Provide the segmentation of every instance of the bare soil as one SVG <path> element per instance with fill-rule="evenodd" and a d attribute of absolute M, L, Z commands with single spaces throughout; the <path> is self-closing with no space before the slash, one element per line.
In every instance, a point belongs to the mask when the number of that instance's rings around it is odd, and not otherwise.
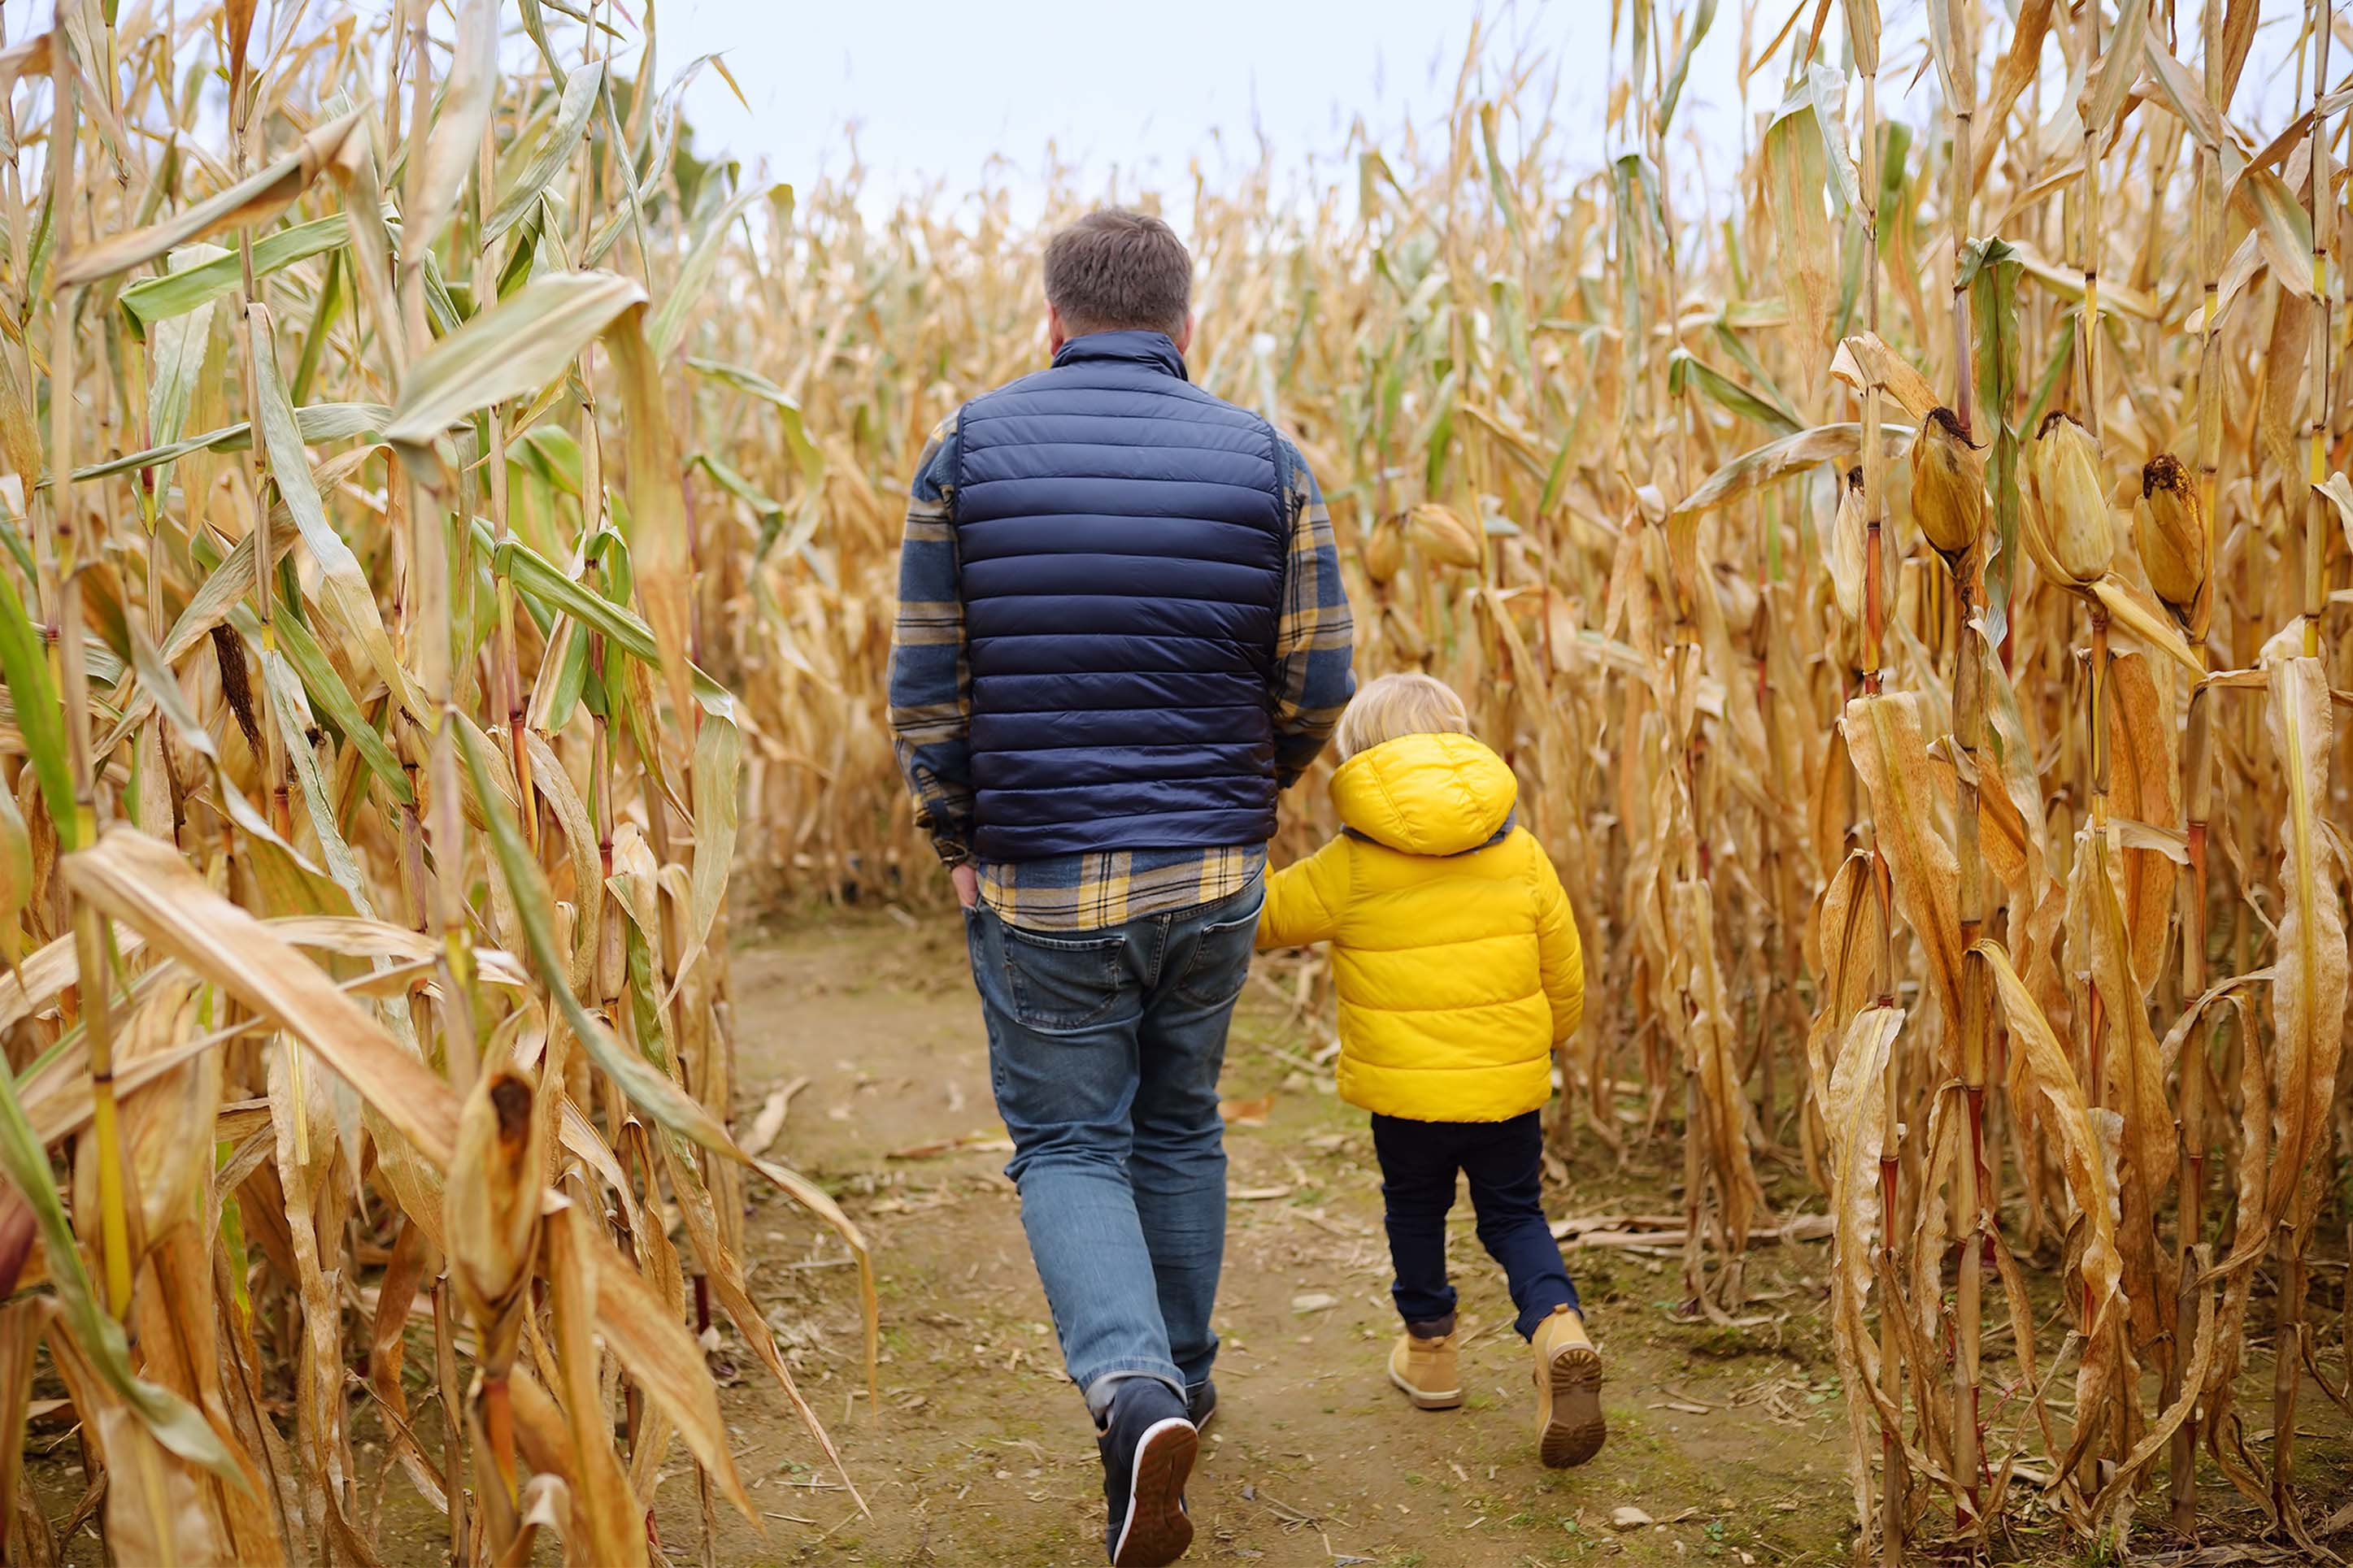
<path fill-rule="evenodd" d="M 1567 1253 L 1607 1364 L 1608 1447 L 1588 1468 L 1547 1472 L 1534 1455 L 1534 1392 L 1502 1278 L 1472 1237 L 1466 1199 L 1451 1243 L 1465 1326 L 1465 1409 L 1416 1412 L 1385 1381 L 1382 1360 L 1396 1328 L 1369 1131 L 1309 1068 L 1314 1047 L 1272 985 L 1253 983 L 1238 1009 L 1225 1073 L 1229 1101 L 1270 1100 L 1263 1122 L 1229 1127 L 1231 1224 L 1219 1314 L 1220 1407 L 1187 1497 L 1200 1531 L 1190 1562 L 1462 1568 L 1588 1561 L 1836 1563 L 1852 1549 L 1843 1398 L 1826 1327 L 1828 1244 L 1758 1247 L 1748 1263 L 1749 1306 L 1731 1327 L 1678 1318 L 1681 1259 L 1614 1247 Z M 882 1409 L 863 1408 L 855 1279 L 837 1238 L 778 1199 L 763 1199 L 746 1225 L 757 1289 L 872 1512 L 860 1518 L 772 1383 L 747 1356 L 727 1398 L 745 1482 L 765 1516 L 766 1539 L 723 1515 L 714 1555 L 739 1563 L 1076 1564 L 1102 1562 L 1103 1504 L 1092 1428 L 1061 1365 L 1024 1239 L 989 1092 L 984 1031 L 955 923 L 852 913 L 778 928 L 739 947 L 735 973 L 744 1128 L 773 1087 L 807 1076 L 774 1152 L 826 1184 L 866 1229 L 881 1271 Z M 1555 1217 L 1678 1212 L 1681 1161 L 1668 1129 L 1620 1163 L 1599 1143 L 1572 1142 L 1546 1196 Z M 2310 1502 L 2353 1496 L 2353 1448 L 2339 1414 L 2308 1390 L 2298 1462 Z M 2093 1561 L 2021 1488 L 2002 1555 L 2020 1562 Z M 662 1500 L 666 1549 L 684 1563 L 699 1551 L 691 1474 L 674 1474 Z M 2259 1522 L 2207 1466 L 2204 1509 L 2243 1541 Z M 2242 1409 L 2254 1427 L 2269 1414 L 2270 1362 L 2253 1351 Z M 1768 1162 L 1770 1195 L 1784 1214 L 1807 1206 L 1803 1172 Z M 2015 1370 L 1989 1359 L 1991 1385 Z M 1630 1507 L 1652 1522 L 1613 1524 Z"/>

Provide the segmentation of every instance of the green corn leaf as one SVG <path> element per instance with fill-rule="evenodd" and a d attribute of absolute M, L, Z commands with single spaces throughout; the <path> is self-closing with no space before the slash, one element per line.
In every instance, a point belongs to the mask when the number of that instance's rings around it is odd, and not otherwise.
<path fill-rule="evenodd" d="M 634 280 L 607 272 L 554 273 L 534 280 L 513 297 L 484 310 L 440 341 L 408 368 L 384 434 L 395 444 L 420 448 L 437 440 L 453 425 L 487 407 L 535 393 L 568 369 L 580 352 L 622 313 L 643 303 L 645 292 Z"/>
<path fill-rule="evenodd" d="M 1491 191 L 1509 233 L 1517 237 L 1522 231 L 1519 206 L 1512 188 L 1499 146 L 1497 105 L 1489 100 L 1479 105 L 1478 117 Z M 1701 0 L 1704 9 L 1713 10 L 1714 0 Z"/>
<path fill-rule="evenodd" d="M 590 640 L 579 621 L 568 619 L 560 622 L 551 657 L 558 658 L 557 677 L 550 688 L 543 724 L 535 713 L 534 726 L 555 733 L 570 723 L 575 707 L 588 697 L 592 673 L 589 665 Z M 592 704 L 592 711 L 602 711 L 601 697 Z"/>
<path fill-rule="evenodd" d="M 367 720 L 309 628 L 292 616 L 283 616 L 275 622 L 274 631 L 279 648 L 298 676 L 311 700 L 350 743 L 357 748 L 363 761 L 401 804 L 411 804 L 415 798 L 405 770 L 380 732 Z"/>
<path fill-rule="evenodd" d="M 2017 299 L 2021 268 L 2010 246 L 1995 238 L 1974 243 L 1963 268 L 1963 280 L 1971 291 L 1971 318 L 1975 330 L 1976 392 L 1978 416 L 1970 438 L 1988 452 L 1987 479 L 1994 505 L 1998 545 L 1985 567 L 1987 638 L 1998 647 L 2005 632 L 2017 557 L 2022 505 L 2019 483 L 2020 438 L 2008 416 L 2017 395 L 2020 372 L 2020 327 Z"/>
<path fill-rule="evenodd" d="M 649 626 L 627 606 L 608 600 L 578 580 L 570 577 L 527 545 L 512 538 L 493 545 L 493 570 L 511 579 L 520 592 L 532 595 L 547 606 L 586 625 L 606 637 L 612 644 L 636 658 L 650 662 L 658 661 L 659 651 Z"/>
<path fill-rule="evenodd" d="M 199 449 L 225 452 L 248 450 L 251 444 L 251 422 L 239 423 L 74 469 L 76 482 L 101 479 L 142 468 L 165 464 Z M 390 415 L 390 409 L 380 404 L 341 403 L 316 405 L 291 410 L 301 445 L 321 444 L 362 437 L 374 438 Z"/>
<path fill-rule="evenodd" d="M 0 572 L 0 672 L 5 672 L 18 729 L 62 848 L 70 850 L 78 842 L 78 820 L 62 706 L 50 675 L 43 635 L 32 623 L 10 577 Z"/>
<path fill-rule="evenodd" d="M 604 83 L 606 65 L 600 58 L 565 77 L 561 77 L 561 99 L 554 116 L 526 164 L 512 182 L 504 182 L 502 193 L 483 225 L 481 238 L 484 245 L 501 238 L 530 211 L 557 175 L 567 167 L 589 116 L 596 105 Z"/>
<path fill-rule="evenodd" d="M 542 424 L 533 426 L 512 442 L 507 449 L 510 462 L 533 473 L 553 488 L 576 499 L 581 497 L 585 481 L 584 457 L 576 438 L 559 426 Z"/>
<path fill-rule="evenodd" d="M 655 310 L 649 331 L 652 353 L 657 360 L 668 359 L 685 331 L 688 316 L 708 286 L 728 231 L 747 206 L 768 194 L 768 188 L 748 184 L 737 190 L 712 217 L 686 255 L 676 280 Z"/>
<path fill-rule="evenodd" d="M 797 465 L 804 486 L 813 492 L 822 489 L 827 465 L 823 451 L 807 434 L 800 404 L 757 373 L 709 359 L 689 357 L 689 367 L 767 402 L 778 411 L 788 447 Z"/>
<path fill-rule="evenodd" d="M 2051 353 L 2036 383 L 2034 395 L 2016 428 L 2022 431 L 2035 430 L 2069 373 L 2073 361 L 2075 334 L 2071 331 L 2060 331 L 2050 334 L 2053 341 Z"/>
<path fill-rule="evenodd" d="M 1683 395 L 1694 386 L 1737 416 L 1784 434 L 1791 434 L 1803 426 L 1791 414 L 1683 349 L 1675 349 L 1670 355 L 1669 387 L 1671 395 Z"/>
<path fill-rule="evenodd" d="M 727 491 L 745 502 L 759 519 L 759 527 L 752 555 L 754 563 L 764 561 L 778 547 L 779 537 L 783 538 L 782 549 L 788 554 L 804 547 L 814 535 L 821 516 L 814 504 L 805 509 L 787 536 L 783 532 L 788 516 L 783 505 L 762 493 L 733 468 L 708 453 L 696 453 L 689 465 L 700 468 Z"/>
<path fill-rule="evenodd" d="M 329 253 L 325 274 L 320 289 L 310 326 L 305 334 L 290 395 L 299 409 L 305 402 L 325 356 L 332 326 L 346 307 L 344 258 L 340 252 Z"/>
<path fill-rule="evenodd" d="M 609 1029 L 581 1005 L 569 984 L 569 962 L 556 938 L 553 894 L 493 780 L 488 745 L 468 726 L 460 725 L 456 734 L 476 792 L 483 803 L 492 853 L 511 894 L 518 921 L 522 926 L 535 973 L 598 1068 L 611 1078 L 633 1105 L 657 1123 L 715 1151 L 733 1152 L 733 1145 L 723 1127 L 709 1112 L 642 1057 L 625 1048 Z"/>
<path fill-rule="evenodd" d="M 1654 122 L 1659 135 L 1664 136 L 1678 103 L 1694 56 L 1711 26 L 1717 8 L 1716 0 L 1699 0 L 1668 77 L 1654 115 Z"/>
<path fill-rule="evenodd" d="M 550 79 L 561 89 L 568 85 L 568 76 L 565 66 L 552 47 L 538 0 L 519 0 L 519 7 L 526 30 L 548 70 Z"/>
<path fill-rule="evenodd" d="M 301 793 L 328 875 L 349 897 L 353 913 L 364 919 L 375 918 L 364 874 L 338 826 L 316 752 L 307 733 L 311 714 L 301 679 L 280 649 L 264 647 L 260 660 L 271 720 L 278 727 L 286 755 Z"/>
<path fill-rule="evenodd" d="M 145 338 L 160 323 L 195 312 L 237 289 L 243 277 L 237 252 L 211 246 L 185 247 L 212 252 L 160 276 L 141 279 L 124 288 L 118 300 L 134 332 Z M 349 217 L 339 213 L 274 232 L 255 241 L 251 250 L 256 280 L 310 258 L 341 248 L 352 235 Z"/>

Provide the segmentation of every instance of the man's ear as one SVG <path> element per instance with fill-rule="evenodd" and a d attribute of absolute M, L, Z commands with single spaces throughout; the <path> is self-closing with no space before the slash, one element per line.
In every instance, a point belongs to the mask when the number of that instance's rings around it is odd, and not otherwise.
<path fill-rule="evenodd" d="M 1070 335 L 1057 308 L 1050 302 L 1048 308 L 1047 321 L 1050 354 L 1058 353 L 1069 340 Z"/>
<path fill-rule="evenodd" d="M 1174 345 L 1180 355 L 1187 352 L 1194 334 L 1196 321 L 1195 315 L 1188 310 L 1179 331 L 1173 337 Z"/>

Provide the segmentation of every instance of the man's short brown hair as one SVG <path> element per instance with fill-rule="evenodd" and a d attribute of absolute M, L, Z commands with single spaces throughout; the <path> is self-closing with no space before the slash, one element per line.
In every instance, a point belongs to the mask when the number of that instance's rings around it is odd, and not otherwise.
<path fill-rule="evenodd" d="M 1144 330 L 1180 335 L 1188 312 L 1192 266 L 1189 255 L 1173 229 L 1159 218 L 1121 208 L 1098 209 L 1055 234 L 1046 247 L 1044 268 L 1045 293 L 1071 336 L 1108 331 Z"/>

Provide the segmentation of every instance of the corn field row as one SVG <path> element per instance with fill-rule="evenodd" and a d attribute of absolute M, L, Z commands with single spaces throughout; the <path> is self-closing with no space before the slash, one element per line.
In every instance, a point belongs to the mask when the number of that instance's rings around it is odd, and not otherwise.
<path fill-rule="evenodd" d="M 1525 808 L 1577 894 L 1602 1003 L 1571 1068 L 1564 1137 L 1622 1145 L 1610 1085 L 1646 1085 L 1644 1136 L 1681 1121 L 1690 1226 L 1686 1310 L 1723 1321 L 1740 1309 L 1746 1244 L 1774 1224 L 1760 1172 L 1799 1163 L 1836 1221 L 1831 1311 L 1850 1411 L 1858 1554 L 1995 1543 L 2021 1497 L 2111 1543 L 2134 1521 L 2200 1530 L 2200 1463 L 2297 1551 L 2346 1522 L 2331 1483 L 2299 1492 L 2297 1410 L 2353 1396 L 2345 1293 L 2323 1289 L 2346 1248 L 2353 1105 L 2339 1078 L 2346 994 L 2348 481 L 2345 16 L 2309 0 L 1926 1 L 1885 37 L 1874 0 L 1744 5 L 1742 66 L 1784 89 L 1728 170 L 1675 137 L 1675 112 L 1715 4 L 1611 5 L 1609 157 L 1567 141 L 1539 87 L 1549 62 L 1473 49 L 1440 135 L 1387 146 L 1355 141 L 1356 185 L 1300 202 L 1271 175 L 1193 183 L 1190 240 L 1201 270 L 1194 377 L 1294 433 L 1331 500 L 1360 623 L 1360 668 L 1424 668 L 1463 689 L 1523 778 Z M 998 196 L 877 212 L 852 184 L 817 192 L 739 254 L 745 312 L 713 327 L 706 382 L 783 390 L 807 433 L 779 448 L 764 403 L 709 404 L 696 487 L 743 540 L 700 584 L 759 737 L 746 751 L 747 876 L 830 899 L 936 898 L 893 776 L 881 705 L 900 486 L 934 421 L 1036 361 L 1036 226 Z M 2295 78 L 2263 93 L 2241 79 L 2261 28 Z M 2242 1407 L 2242 1373 L 2268 1342 L 2270 1408 Z M 2242 119 L 2255 97 L 2295 105 L 2285 124 Z M 1683 208 L 1707 182 L 1727 216 Z"/>
<path fill-rule="evenodd" d="M 612 5 L 399 5 L 389 16 L 237 1 L 196 8 L 62 0 L 50 28 L 0 38 L 0 451 L 6 468 L 0 598 L 7 790 L 0 793 L 0 1022 L 11 1069 L 1 1076 L 0 1532 L 8 1563 L 52 1563 L 90 1520 L 118 1563 L 374 1563 L 385 1489 L 408 1488 L 446 1516 L 451 1562 L 527 1563 L 552 1529 L 571 1562 L 646 1562 L 656 1545 L 655 1480 L 682 1446 L 706 1557 L 716 1508 L 753 1520 L 697 1334 L 722 1324 L 780 1382 L 830 1455 L 746 1282 L 739 1223 L 746 1182 L 774 1183 L 865 1249 L 824 1193 L 733 1142 L 724 899 L 735 849 L 743 715 L 704 669 L 679 424 L 693 404 L 681 357 L 729 224 L 766 193 L 699 179 L 678 148 L 677 95 L 632 78 L 645 61 Z M 33 1489 L 22 1440 L 35 1404 L 71 1407 L 84 1488 L 67 1510 Z M 364 1478 L 353 1435 L 361 1423 L 394 1463 Z"/>
<path fill-rule="evenodd" d="M 375 1560 L 352 1427 L 363 1410 L 464 1562 L 524 1562 L 549 1528 L 574 1561 L 643 1559 L 657 1474 L 682 1440 L 702 1513 L 745 1502 L 694 1335 L 717 1321 L 793 1386 L 745 1280 L 736 1222 L 745 1182 L 774 1183 L 864 1247 L 824 1194 L 731 1139 L 727 888 L 860 900 L 939 898 L 896 781 L 881 701 L 902 485 L 934 422 L 1038 357 L 1037 226 L 1001 195 L 880 211 L 854 181 L 794 193 L 693 154 L 678 84 L 633 12 L 527 0 L 359 14 L 61 1 L 54 30 L 0 37 L 0 457 L 5 1045 L 0 1507 L 10 1560 L 44 1563 L 93 1514 L 120 1561 Z M 2298 1493 L 2297 1402 L 2353 1398 L 2341 1271 L 2353 1112 L 2338 1074 L 2344 1014 L 2348 572 L 2344 19 L 2320 0 L 1930 1 L 1883 44 L 1875 0 L 1745 6 L 1743 66 L 1786 92 L 1726 171 L 1676 138 L 1676 109 L 1716 5 L 1617 0 L 1607 156 L 1549 120 L 1536 62 L 1475 47 L 1440 135 L 1353 147 L 1356 183 L 1300 201 L 1267 170 L 1191 190 L 1201 325 L 1192 374 L 1292 431 L 1332 500 L 1369 668 L 1424 667 L 1472 695 L 1581 907 L 1601 1005 L 1570 1068 L 1565 1137 L 1623 1147 L 1610 1085 L 1645 1085 L 1643 1137 L 1683 1126 L 1691 1314 L 1734 1315 L 1773 1163 L 1800 1164 L 1834 1216 L 1831 1316 L 1851 1413 L 1858 1552 L 1994 1541 L 2021 1495 L 2108 1539 L 2140 1511 L 2199 1529 L 2198 1458 L 2312 1551 L 2337 1500 Z M 37 1395 L 79 1417 L 82 1500 L 44 1511 L 14 1441 Z M 2233 110 L 2257 27 L 2295 33 L 2296 118 L 2253 126 Z M 2272 1409 L 2237 1407 L 2247 1346 L 2270 1342 Z"/>

